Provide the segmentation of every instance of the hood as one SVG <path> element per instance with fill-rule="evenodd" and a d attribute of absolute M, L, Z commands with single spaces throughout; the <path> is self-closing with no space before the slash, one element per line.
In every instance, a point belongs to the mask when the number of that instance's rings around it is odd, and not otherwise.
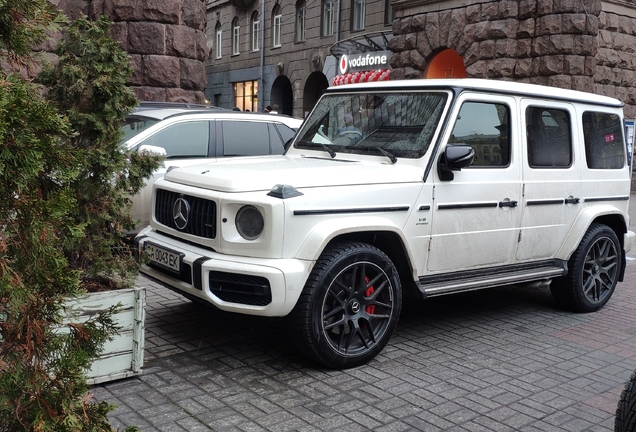
<path fill-rule="evenodd" d="M 422 181 L 423 171 L 415 166 L 349 160 L 306 157 L 274 156 L 265 157 L 243 158 L 239 161 L 235 160 L 192 166 L 173 170 L 166 174 L 165 179 L 172 182 L 207 189 L 228 192 L 268 191 L 278 184 L 290 185 L 298 189 L 302 188 L 381 183 L 400 183 Z"/>

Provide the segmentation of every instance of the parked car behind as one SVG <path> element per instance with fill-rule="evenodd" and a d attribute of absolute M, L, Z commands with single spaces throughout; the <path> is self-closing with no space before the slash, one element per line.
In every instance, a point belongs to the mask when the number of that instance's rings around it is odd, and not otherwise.
<path fill-rule="evenodd" d="M 151 195 L 153 183 L 173 167 L 180 167 L 216 161 L 222 158 L 231 156 L 278 155 L 284 153 L 284 144 L 293 137 L 297 129 L 302 123 L 302 119 L 281 115 L 238 112 L 216 108 L 207 108 L 203 106 L 189 106 L 151 105 L 143 104 L 127 117 L 122 129 L 122 143 L 128 151 L 150 151 L 166 156 L 163 164 L 146 183 L 144 189 L 133 198 L 132 217 L 140 222 L 135 230 L 128 234 L 134 234 L 150 222 Z"/>

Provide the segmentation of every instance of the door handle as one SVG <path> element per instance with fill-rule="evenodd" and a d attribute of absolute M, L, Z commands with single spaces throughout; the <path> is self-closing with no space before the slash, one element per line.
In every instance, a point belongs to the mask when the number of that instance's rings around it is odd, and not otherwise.
<path fill-rule="evenodd" d="M 565 204 L 579 204 L 580 202 L 580 198 L 566 198 L 565 200 Z"/>
<path fill-rule="evenodd" d="M 511 201 L 503 201 L 499 202 L 499 207 L 516 207 L 518 203 L 518 201 L 513 200 Z"/>

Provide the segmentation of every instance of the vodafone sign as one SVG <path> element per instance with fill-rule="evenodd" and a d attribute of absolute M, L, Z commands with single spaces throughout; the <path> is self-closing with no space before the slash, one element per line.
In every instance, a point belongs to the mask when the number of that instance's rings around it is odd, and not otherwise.
<path fill-rule="evenodd" d="M 370 70 L 387 69 L 389 68 L 389 63 L 392 52 L 390 51 L 379 51 L 377 52 L 373 52 L 350 55 L 343 54 L 340 59 L 339 64 L 339 70 L 340 74 L 345 74 L 351 72 L 366 71 Z"/>

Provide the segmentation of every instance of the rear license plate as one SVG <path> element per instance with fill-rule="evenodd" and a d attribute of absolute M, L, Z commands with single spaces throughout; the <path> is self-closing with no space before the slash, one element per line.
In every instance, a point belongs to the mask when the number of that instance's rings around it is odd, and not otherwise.
<path fill-rule="evenodd" d="M 149 243 L 145 243 L 145 251 L 151 262 L 178 273 L 181 271 L 182 255 L 174 251 Z"/>

